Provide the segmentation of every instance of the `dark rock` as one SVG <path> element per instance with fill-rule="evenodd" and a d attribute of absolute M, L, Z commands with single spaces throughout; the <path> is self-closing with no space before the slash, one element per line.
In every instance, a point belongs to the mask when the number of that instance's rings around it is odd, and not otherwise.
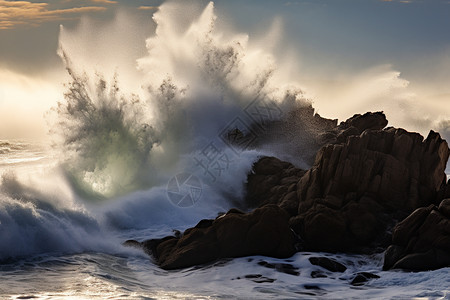
<path fill-rule="evenodd" d="M 275 265 L 267 262 L 265 261 L 261 261 L 257 263 L 258 265 L 269 268 L 274 269 L 275 269 Z"/>
<path fill-rule="evenodd" d="M 260 275 L 262 274 L 248 274 L 250 275 L 245 275 L 244 278 L 249 279 L 254 282 L 257 283 L 272 283 L 277 280 L 275 279 L 270 278 Z"/>
<path fill-rule="evenodd" d="M 274 157 L 264 157 L 255 162 L 252 172 L 248 175 L 246 201 L 249 206 L 258 208 L 249 214 L 235 209 L 213 220 L 202 220 L 195 227 L 187 229 L 183 234 L 142 242 L 130 241 L 125 244 L 142 248 L 153 255 L 157 263 L 164 269 L 181 268 L 216 260 L 220 258 L 259 255 L 287 258 L 297 250 L 371 252 L 388 247 L 391 242 L 390 232 L 396 223 L 402 220 L 392 232 L 392 244 L 386 252 L 384 269 L 403 268 L 415 270 L 448 266 L 450 261 L 449 215 L 450 211 L 450 183 L 446 182 L 445 168 L 450 152 L 448 145 L 437 133 L 431 131 L 425 140 L 420 134 L 408 132 L 402 129 L 386 128 L 387 120 L 382 112 L 357 115 L 338 125 L 335 120 L 328 120 L 319 116 L 309 104 L 298 108 L 279 120 L 253 124 L 252 130 L 260 129 L 254 147 L 264 144 L 289 149 L 285 154 L 298 155 L 300 161 L 307 161 L 315 155 L 312 167 L 305 171 Z M 333 272 L 344 272 L 346 267 L 333 260 L 322 258 L 310 258 L 311 263 L 323 260 L 321 266 Z M 295 274 L 296 270 L 286 266 L 266 263 L 265 267 L 278 269 Z M 253 138 L 235 130 L 235 135 L 240 141 Z M 227 140 L 233 148 L 233 143 L 228 136 Z"/>
<path fill-rule="evenodd" d="M 311 264 L 319 266 L 324 268 L 332 272 L 340 272 L 340 273 L 344 272 L 348 268 L 347 267 L 337 261 L 336 260 L 325 257 L 310 257 L 309 260 Z"/>
<path fill-rule="evenodd" d="M 254 278 L 259 278 L 263 276 L 260 274 L 248 274 L 250 275 L 246 275 L 243 277 L 251 279 Z"/>
<path fill-rule="evenodd" d="M 404 255 L 405 248 L 401 246 L 395 245 L 390 245 L 385 252 L 384 259 L 383 270 L 388 270 L 392 268 L 398 260 L 400 260 Z"/>
<path fill-rule="evenodd" d="M 181 238 L 169 237 L 159 240 L 151 240 L 143 243 L 145 249 L 152 254 L 159 265 L 165 269 L 174 269 L 187 267 L 212 261 L 220 258 L 256 255 L 262 255 L 280 258 L 286 258 L 292 256 L 295 252 L 293 235 L 288 225 L 288 214 L 275 205 L 268 205 L 247 214 L 239 213 L 234 211 L 218 218 L 209 226 L 202 226 L 187 229 Z"/>
<path fill-rule="evenodd" d="M 295 276 L 299 276 L 300 274 L 300 273 L 297 268 L 290 264 L 282 263 L 278 263 L 276 264 L 275 265 L 275 269 L 279 272 Z"/>
<path fill-rule="evenodd" d="M 291 275 L 298 276 L 300 275 L 300 273 L 297 268 L 290 264 L 284 263 L 278 263 L 272 264 L 265 261 L 261 261 L 257 263 L 259 264 L 258 265 L 266 267 L 266 268 L 275 269 L 276 271 Z"/>
<path fill-rule="evenodd" d="M 440 204 L 438 209 L 445 217 L 450 218 L 450 198 L 442 200 Z"/>
<path fill-rule="evenodd" d="M 450 179 L 449 179 L 446 184 L 442 186 L 438 194 L 438 202 L 442 201 L 442 200 L 450 198 Z"/>
<path fill-rule="evenodd" d="M 196 228 L 207 228 L 211 226 L 212 226 L 212 225 L 214 221 L 213 219 L 204 219 L 200 221 L 195 227 Z"/>
<path fill-rule="evenodd" d="M 371 113 L 373 112 L 368 112 L 362 115 L 360 114 L 355 114 L 354 116 L 343 122 L 337 127 L 342 131 L 340 132 L 347 130 L 351 128 L 355 128 L 357 130 L 355 135 L 359 135 L 366 130 L 381 130 L 387 126 L 388 122 L 383 112 L 379 112 Z"/>
<path fill-rule="evenodd" d="M 181 232 L 178 230 L 173 230 L 174 235 L 176 238 L 180 238 L 181 236 Z"/>
<path fill-rule="evenodd" d="M 349 136 L 344 143 L 325 146 L 318 152 L 314 166 L 301 177 L 297 183 L 298 215 L 291 218 L 290 224 L 303 239 L 306 250 L 321 251 L 355 251 L 362 252 L 379 247 L 387 247 L 385 233 L 394 223 L 396 218 L 404 218 L 416 208 L 435 203 L 446 176 L 444 172 L 449 153 L 448 145 L 438 134 L 431 131 L 426 141 L 417 133 L 410 133 L 401 129 L 390 128 L 383 130 L 367 130 L 358 136 Z"/>
<path fill-rule="evenodd" d="M 306 284 L 304 286 L 305 289 L 312 290 L 320 290 L 322 289 L 318 286 L 316 285 L 312 285 Z"/>
<path fill-rule="evenodd" d="M 446 193 L 444 172 L 450 151 L 446 142 L 436 133 L 431 130 L 425 141 L 420 134 L 408 132 L 402 129 L 389 128 L 383 129 L 388 123 L 383 112 L 356 115 L 333 128 L 327 127 L 326 133 L 328 145 L 322 147 L 316 156 L 313 167 L 306 172 L 274 157 L 264 157 L 254 164 L 253 170 L 248 176 L 246 200 L 250 206 L 256 207 L 270 203 L 275 204 L 287 211 L 291 218 L 289 224 L 302 240 L 301 249 L 306 250 L 335 252 L 340 251 L 369 252 L 387 247 L 391 241 L 388 233 L 398 220 L 402 220 L 417 208 L 434 204 Z"/>
<path fill-rule="evenodd" d="M 142 248 L 142 243 L 139 242 L 135 240 L 128 240 L 123 243 L 124 246 L 138 248 Z"/>
<path fill-rule="evenodd" d="M 415 271 L 420 271 L 431 270 L 446 267 L 450 267 L 450 219 L 448 216 L 448 207 L 450 199 L 444 199 L 438 207 L 432 205 L 415 210 L 410 216 L 395 226 L 392 237 L 392 245 L 386 250 L 383 270 L 395 269 L 403 269 Z"/>
<path fill-rule="evenodd" d="M 408 254 L 404 256 L 396 262 L 392 268 L 395 269 L 401 269 L 415 271 L 426 271 L 436 269 L 440 268 L 439 267 L 436 256 L 435 250 L 431 249 L 424 253 L 416 253 Z"/>
<path fill-rule="evenodd" d="M 327 127 L 328 144 L 317 153 L 313 167 L 306 172 L 274 157 L 264 157 L 255 163 L 252 171 L 248 176 L 246 200 L 250 206 L 256 207 L 268 204 L 275 204 L 287 211 L 291 218 L 289 224 L 302 240 L 301 249 L 316 251 L 339 251 L 370 252 L 376 249 L 385 248 L 389 245 L 391 237 L 387 234 L 397 221 L 403 219 L 417 208 L 437 203 L 441 197 L 447 193 L 444 170 L 450 152 L 447 143 L 436 133 L 432 130 L 425 141 L 420 134 L 408 132 L 402 129 L 389 128 L 383 129 L 388 123 L 383 112 L 356 115 L 333 128 Z"/>
<path fill-rule="evenodd" d="M 324 272 L 316 270 L 311 272 L 311 277 L 314 278 L 327 278 L 327 276 Z"/>
<path fill-rule="evenodd" d="M 260 207 L 269 204 L 274 204 L 278 205 L 287 211 L 290 215 L 294 215 L 297 213 L 298 205 L 298 200 L 296 194 L 296 185 L 298 180 L 306 171 L 297 168 L 288 162 L 284 162 L 274 157 L 263 157 L 254 164 L 252 172 L 247 176 L 247 190 L 246 201 L 250 207 Z"/>
<path fill-rule="evenodd" d="M 351 284 L 355 286 L 359 286 L 364 284 L 368 282 L 369 280 L 374 279 L 381 278 L 378 275 L 367 272 L 360 272 L 359 274 L 358 272 L 352 281 Z"/>

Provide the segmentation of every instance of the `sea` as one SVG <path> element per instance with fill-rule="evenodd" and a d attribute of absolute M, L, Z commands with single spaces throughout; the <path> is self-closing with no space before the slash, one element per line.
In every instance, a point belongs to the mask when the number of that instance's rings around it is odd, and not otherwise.
<path fill-rule="evenodd" d="M 293 149 L 303 149 L 308 140 L 285 127 L 283 143 L 275 136 L 261 140 L 267 124 L 278 120 L 300 105 L 307 103 L 301 90 L 276 74 L 276 59 L 259 45 L 250 44 L 248 35 L 217 29 L 213 2 L 194 11 L 192 6 L 178 2 L 165 2 L 152 17 L 157 30 L 145 42 L 148 53 L 136 61 L 137 68 L 116 69 L 111 73 L 97 65 L 94 71 L 86 61 L 96 53 L 80 54 L 78 45 L 90 46 L 82 39 L 95 29 L 88 21 L 76 29 L 61 27 L 58 52 L 67 69 L 68 79 L 62 100 L 51 109 L 46 117 L 50 127 L 48 140 L 0 139 L 0 299 L 450 299 L 450 268 L 424 272 L 382 271 L 383 254 L 361 255 L 300 252 L 287 259 L 255 256 L 221 260 L 185 269 L 166 271 L 158 267 L 152 258 L 139 249 L 122 246 L 129 238 L 140 241 L 167 236 L 194 226 L 203 218 L 213 218 L 233 207 L 244 209 L 245 182 L 254 162 L 263 155 L 275 155 L 305 169 L 310 166 L 300 151 L 293 157 Z M 341 274 L 311 264 L 309 258 L 319 256 L 337 260 L 348 268 Z M 364 284 L 356 285 L 351 283 L 360 271 L 377 275 Z M 137 74 L 130 74 L 125 70 L 134 69 Z"/>
<path fill-rule="evenodd" d="M 59 163 L 55 163 L 55 152 L 49 146 L 34 142 L 2 140 L 0 144 L 0 171 L 2 178 L 0 193 L 0 299 L 325 299 L 450 299 L 450 268 L 424 272 L 382 271 L 383 254 L 359 255 L 299 252 L 289 259 L 280 259 L 258 256 L 219 260 L 211 263 L 179 270 L 168 271 L 160 269 L 151 258 L 140 250 L 121 246 L 127 239 L 144 240 L 173 234 L 173 230 L 183 230 L 194 225 L 202 218 L 214 217 L 234 204 L 208 203 L 214 199 L 183 189 L 181 182 L 185 180 L 184 188 L 200 187 L 202 193 L 211 195 L 202 179 L 194 174 L 189 180 L 183 173 L 168 180 L 166 186 L 132 192 L 113 198 L 89 200 L 77 195 Z M 343 263 L 348 269 L 342 273 L 334 273 L 310 263 L 309 257 L 328 257 Z M 367 272 L 380 276 L 360 286 L 350 284 L 359 272 Z M 175 201 L 171 193 L 175 193 L 173 180 L 178 180 L 180 189 L 178 193 L 190 198 L 184 202 Z M 290 272 L 285 272 L 280 268 L 266 265 L 278 266 L 289 265 Z M 323 277 L 313 278 L 310 274 L 319 272 Z"/>

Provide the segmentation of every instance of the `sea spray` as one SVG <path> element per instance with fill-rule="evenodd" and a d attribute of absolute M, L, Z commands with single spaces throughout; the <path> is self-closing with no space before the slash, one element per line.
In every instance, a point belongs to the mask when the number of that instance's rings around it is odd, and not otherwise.
<path fill-rule="evenodd" d="M 65 98 L 53 109 L 52 130 L 60 160 L 60 166 L 55 168 L 56 161 L 51 161 L 51 169 L 46 162 L 41 167 L 48 171 L 39 184 L 14 175 L 4 179 L 2 185 L 2 237 L 10 243 L 10 247 L 4 246 L 2 257 L 14 255 L 14 249 L 21 248 L 17 255 L 58 251 L 70 253 L 87 250 L 113 251 L 119 232 L 163 226 L 165 234 L 168 228 L 184 229 L 204 218 L 212 218 L 232 207 L 245 208 L 243 201 L 246 177 L 253 163 L 261 155 L 276 154 L 284 149 L 257 147 L 249 144 L 237 145 L 229 143 L 225 137 L 231 132 L 255 133 L 254 128 L 264 131 L 265 122 L 277 121 L 294 108 L 305 104 L 300 88 L 282 84 L 275 79 L 277 71 L 274 56 L 251 44 L 247 35 L 221 32 L 215 26 L 216 16 L 211 2 L 201 13 L 194 13 L 182 21 L 170 16 L 175 11 L 183 11 L 183 5 L 168 2 L 161 6 L 155 17 L 157 32 L 147 40 L 148 55 L 139 60 L 135 74 L 95 71 L 77 60 L 71 34 L 70 30 L 61 29 L 59 54 L 66 66 L 70 79 L 66 86 Z M 168 194 L 168 182 L 184 171 L 195 176 L 201 180 L 201 198 L 190 207 L 180 207 L 172 202 Z M 142 78 L 136 85 L 143 87 L 134 91 L 128 86 L 121 86 L 132 78 Z M 51 242 L 41 244 L 42 236 L 48 236 Z"/>
<path fill-rule="evenodd" d="M 279 120 L 284 113 L 305 102 L 300 89 L 284 86 L 273 80 L 276 71 L 275 60 L 272 55 L 250 45 L 248 36 L 241 34 L 225 34 L 216 30 L 216 17 L 212 1 L 201 13 L 195 13 L 181 21 L 176 17 L 186 4 L 168 2 L 160 6 L 153 18 L 157 26 L 155 34 L 147 40 L 148 55 L 138 60 L 138 73 L 142 75 L 142 89 L 131 94 L 122 93 L 119 87 L 121 74 L 116 74 L 111 81 L 105 80 L 99 71 L 94 75 L 80 72 L 81 67 L 71 60 L 70 49 L 66 49 L 64 42 L 68 33 L 61 28 L 59 54 L 65 63 L 71 78 L 65 98 L 56 109 L 58 124 L 54 127 L 62 139 L 67 173 L 76 190 L 86 198 L 109 198 L 135 191 L 163 185 L 173 176 L 180 172 L 201 173 L 215 184 L 218 179 L 194 157 L 210 146 L 227 161 L 227 166 L 217 174 L 226 179 L 225 171 L 235 174 L 229 164 L 229 145 L 222 138 L 227 131 L 237 130 L 247 134 L 255 124 Z M 233 161 L 247 167 L 247 173 L 258 154 L 254 153 L 247 164 L 242 161 L 243 157 L 237 154 Z M 240 191 L 233 197 L 242 196 L 242 184 L 246 176 L 238 176 L 243 181 L 233 189 Z M 217 189 L 229 190 L 228 186 L 218 184 Z M 240 152 L 247 150 L 245 146 Z"/>
<path fill-rule="evenodd" d="M 103 232 L 99 224 L 92 214 L 87 211 L 73 199 L 71 192 L 66 189 L 62 177 L 47 177 L 46 179 L 25 181 L 11 171 L 3 174 L 1 179 L 0 190 L 0 261 L 7 259 L 23 257 L 39 253 L 74 253 L 88 250 L 97 251 L 113 251 L 110 249 L 118 249 L 121 245 L 111 236 Z M 53 185 L 60 184 L 59 186 L 49 186 L 50 181 Z"/>
<path fill-rule="evenodd" d="M 26 174 L 5 174 L 0 188 L 0 235 L 3 241 L 0 258 L 52 252 L 74 253 L 90 250 L 110 253 L 116 251 L 127 233 L 136 238 L 148 238 L 152 236 L 139 235 L 140 230 L 159 228 L 159 234 L 167 234 L 172 229 L 182 230 L 205 218 L 213 218 L 233 207 L 246 208 L 243 202 L 246 177 L 253 163 L 260 155 L 282 155 L 284 146 L 265 147 L 266 144 L 232 144 L 227 138 L 235 132 L 256 138 L 264 131 L 266 123 L 279 120 L 296 107 L 306 105 L 300 88 L 277 81 L 276 57 L 252 43 L 247 35 L 224 31 L 217 27 L 213 3 L 208 4 L 204 10 L 187 9 L 192 13 L 180 19 L 175 16 L 186 10 L 185 4 L 168 2 L 162 5 L 155 15 L 156 33 L 147 40 L 147 55 L 138 60 L 136 68 L 123 68 L 122 56 L 117 55 L 119 67 L 113 73 L 114 67 L 103 69 L 101 64 L 93 68 L 74 45 L 92 46 L 95 52 L 95 44 L 77 39 L 83 39 L 83 30 L 90 30 L 89 38 L 97 29 L 85 21 L 78 31 L 61 28 L 59 54 L 65 64 L 69 77 L 64 98 L 54 107 L 49 119 L 55 144 L 56 157 L 41 151 L 31 151 L 30 159 L 40 159 L 32 166 L 40 169 L 40 173 L 35 175 L 39 180 L 27 178 Z M 200 180 L 201 197 L 190 206 L 181 207 L 170 199 L 168 184 L 184 172 L 196 177 Z M 11 150 L 20 144 L 9 141 L 2 145 L 4 160 L 11 160 Z M 119 36 L 110 39 L 121 40 L 119 31 Z M 93 57 L 102 57 L 97 52 Z"/>
<path fill-rule="evenodd" d="M 138 96 L 134 95 L 127 97 L 121 96 L 116 77 L 110 84 L 98 75 L 94 83 L 90 83 L 86 75 L 78 75 L 71 69 L 69 60 L 62 49 L 60 54 L 67 64 L 67 69 L 72 78 L 65 96 L 65 102 L 60 102 L 55 109 L 58 117 L 54 131 L 63 137 L 62 147 L 68 158 L 65 163 L 68 174 L 78 191 L 84 192 L 84 196 L 112 196 L 137 189 L 150 179 L 142 173 L 148 169 L 149 155 L 151 149 L 158 141 L 153 129 L 147 122 L 145 114 L 146 106 L 140 103 Z"/>

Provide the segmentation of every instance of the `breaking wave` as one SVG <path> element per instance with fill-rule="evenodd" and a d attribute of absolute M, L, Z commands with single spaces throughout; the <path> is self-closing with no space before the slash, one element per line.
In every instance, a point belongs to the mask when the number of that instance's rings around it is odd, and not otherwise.
<path fill-rule="evenodd" d="M 55 131 L 60 136 L 65 158 L 65 168 L 75 188 L 86 197 L 97 198 L 108 198 L 160 185 L 178 172 L 196 172 L 192 168 L 192 156 L 210 150 L 223 154 L 230 150 L 223 138 L 223 134 L 234 129 L 245 134 L 251 130 L 252 124 L 276 120 L 284 113 L 299 103 L 305 102 L 300 89 L 281 85 L 273 78 L 276 71 L 274 56 L 250 45 L 248 36 L 243 34 L 227 34 L 216 30 L 216 17 L 212 1 L 198 14 L 192 14 L 186 26 L 182 26 L 179 16 L 190 5 L 170 2 L 162 5 L 152 18 L 157 25 L 155 35 L 146 40 L 148 55 L 137 60 L 142 89 L 131 94 L 122 93 L 120 86 L 120 74 L 113 74 L 111 81 L 98 74 L 85 74 L 83 67 L 71 60 L 71 49 L 67 49 L 64 42 L 69 39 L 65 30 L 61 30 L 59 54 L 65 63 L 71 78 L 65 97 L 55 109 L 57 116 Z M 215 176 L 206 170 L 207 174 L 215 181 Z"/>
<path fill-rule="evenodd" d="M 149 228 L 163 228 L 157 234 L 166 233 L 174 228 L 182 229 L 194 224 L 203 218 L 211 218 L 232 207 L 243 207 L 244 186 L 247 174 L 258 156 L 273 153 L 274 149 L 257 148 L 249 142 L 265 130 L 265 123 L 278 120 L 287 112 L 300 105 L 307 103 L 298 87 L 282 83 L 277 77 L 276 58 L 251 41 L 248 35 L 218 28 L 212 2 L 205 7 L 181 3 L 165 2 L 153 16 L 156 27 L 154 34 L 145 41 L 147 55 L 136 57 L 136 68 L 115 68 L 100 63 L 92 66 L 76 44 L 87 46 L 83 51 L 94 53 L 98 46 L 82 40 L 86 36 L 90 36 L 97 28 L 83 24 L 77 30 L 61 27 L 58 53 L 65 65 L 69 76 L 64 97 L 48 115 L 55 147 L 52 153 L 30 151 L 31 159 L 39 155 L 40 159 L 35 165 L 19 169 L 17 164 L 11 164 L 3 173 L 0 188 L 0 259 L 46 252 L 115 251 L 119 248 L 123 232 L 127 232 L 127 238 Z M 12 151 L 19 156 L 24 154 L 20 143 L 2 140 L 0 149 L 5 159 L 11 160 Z M 247 136 L 243 143 L 229 143 L 233 136 Z M 179 179 L 186 175 L 196 183 L 194 187 Z M 189 193 L 190 203 L 181 204 L 180 199 L 186 199 L 181 193 Z M 126 61 L 107 61 L 107 64 L 115 63 L 122 67 Z M 115 48 L 109 48 L 108 57 L 114 56 Z M 123 17 L 115 22 L 127 22 Z M 40 169 L 31 172 L 31 167 Z"/>

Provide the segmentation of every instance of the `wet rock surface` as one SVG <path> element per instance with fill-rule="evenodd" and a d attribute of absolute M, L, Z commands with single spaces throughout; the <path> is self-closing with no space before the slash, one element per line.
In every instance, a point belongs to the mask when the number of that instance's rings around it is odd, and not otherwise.
<path fill-rule="evenodd" d="M 246 214 L 234 209 L 210 222 L 202 221 L 195 227 L 186 230 L 180 238 L 171 236 L 161 239 L 145 241 L 142 245 L 146 252 L 152 254 L 160 266 L 165 269 L 176 269 L 209 262 L 220 258 L 256 255 L 262 255 L 280 258 L 286 258 L 291 256 L 296 252 L 294 247 L 295 241 L 294 236 L 288 224 L 288 214 L 276 205 L 268 205 Z"/>
<path fill-rule="evenodd" d="M 259 207 L 268 204 L 276 204 L 288 212 L 290 216 L 296 215 L 298 210 L 297 187 L 297 181 L 307 172 L 296 167 L 290 163 L 282 161 L 274 157 L 263 157 L 254 164 L 252 172 L 247 176 L 247 195 L 246 199 L 247 203 L 250 207 Z"/>
<path fill-rule="evenodd" d="M 444 172 L 449 154 L 448 144 L 436 133 L 431 131 L 426 139 L 416 133 L 411 133 L 402 129 L 390 128 L 382 129 L 388 123 L 383 113 L 368 113 L 363 115 L 356 115 L 328 132 L 328 144 L 320 149 L 316 156 L 314 165 L 307 171 L 302 170 L 289 163 L 273 157 L 264 157 L 257 161 L 248 177 L 246 198 L 249 205 L 255 207 L 269 203 L 276 204 L 288 212 L 290 216 L 290 225 L 303 240 L 303 249 L 315 251 L 343 251 L 362 252 L 381 251 L 390 244 L 389 230 L 417 208 L 436 203 L 450 192 L 445 185 L 446 176 Z"/>
<path fill-rule="evenodd" d="M 263 261 L 258 262 L 258 265 L 262 266 L 267 268 L 276 270 L 276 271 L 291 275 L 298 276 L 300 275 L 299 269 L 290 264 L 284 263 L 269 263 L 263 260 Z"/>
<path fill-rule="evenodd" d="M 315 165 L 297 182 L 298 215 L 291 219 L 291 225 L 304 240 L 307 248 L 311 250 L 328 251 L 364 251 L 364 247 L 370 248 L 386 246 L 386 232 L 396 221 L 404 218 L 416 208 L 436 202 L 438 193 L 446 179 L 444 172 L 449 153 L 448 144 L 432 131 L 424 142 L 420 135 L 393 128 L 384 130 L 366 131 L 358 136 L 350 136 L 345 143 L 325 146 L 317 153 Z"/>
<path fill-rule="evenodd" d="M 331 272 L 340 272 L 340 273 L 344 272 L 347 268 L 346 266 L 337 261 L 336 260 L 325 257 L 310 257 L 309 260 L 311 264 L 319 266 L 326 269 Z"/>
<path fill-rule="evenodd" d="M 363 285 L 370 281 L 372 279 L 377 279 L 381 277 L 377 275 L 372 273 L 366 272 L 358 272 L 351 282 L 351 285 L 358 286 Z"/>

